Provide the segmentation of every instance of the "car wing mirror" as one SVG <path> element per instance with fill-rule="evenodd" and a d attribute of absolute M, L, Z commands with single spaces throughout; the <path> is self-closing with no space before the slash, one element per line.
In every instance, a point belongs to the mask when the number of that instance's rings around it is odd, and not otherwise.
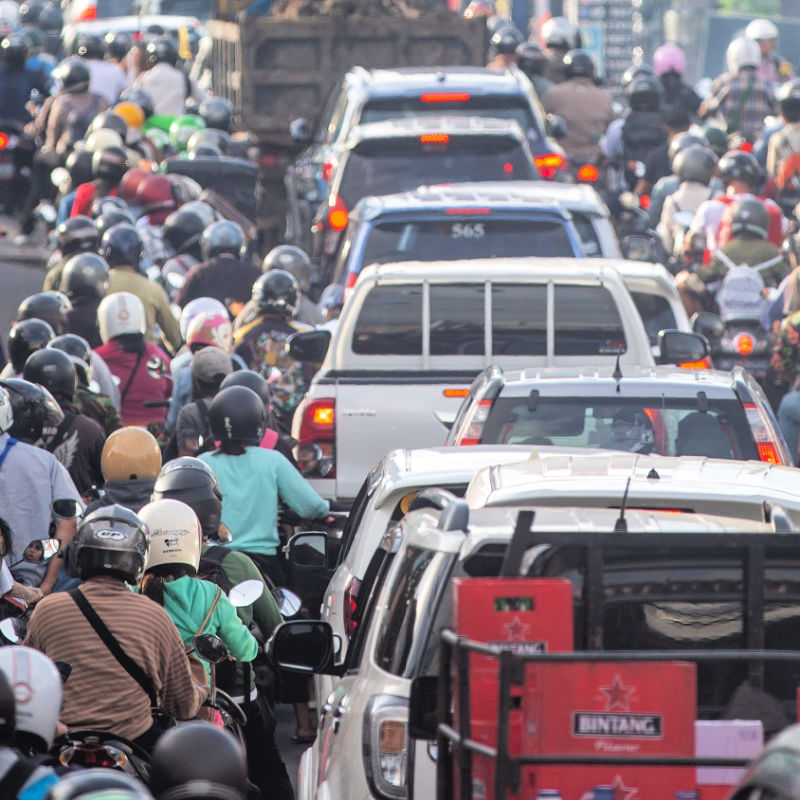
<path fill-rule="evenodd" d="M 289 352 L 291 358 L 296 361 L 306 362 L 317 364 L 323 361 L 327 352 L 331 338 L 331 331 L 324 329 L 318 329 L 309 331 L 295 333 L 288 338 Z"/>

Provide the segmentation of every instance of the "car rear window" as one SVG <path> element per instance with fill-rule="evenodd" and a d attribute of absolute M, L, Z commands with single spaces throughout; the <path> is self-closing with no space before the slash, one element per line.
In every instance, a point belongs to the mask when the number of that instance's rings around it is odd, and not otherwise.
<path fill-rule="evenodd" d="M 571 211 L 572 221 L 578 233 L 582 246 L 584 256 L 590 258 L 602 257 L 603 254 L 600 241 L 590 216 Z"/>
<path fill-rule="evenodd" d="M 658 334 L 661 330 L 677 328 L 677 322 L 668 300 L 663 296 L 650 293 L 631 291 L 631 296 L 642 319 L 651 345 L 657 344 Z"/>
<path fill-rule="evenodd" d="M 491 213 L 486 215 L 452 216 L 447 219 L 406 222 L 380 222 L 371 228 L 364 247 L 361 263 L 350 270 L 358 273 L 363 265 L 410 260 L 430 261 L 444 259 L 458 259 L 535 256 L 550 257 L 578 257 L 563 221 L 555 219 L 532 218 L 524 219 L 502 219 Z"/>
<path fill-rule="evenodd" d="M 363 355 L 419 355 L 422 351 L 422 287 L 418 284 L 404 284 L 402 285 L 376 286 L 366 297 L 355 326 L 352 343 L 352 352 Z"/>
<path fill-rule="evenodd" d="M 348 153 L 338 192 L 349 209 L 364 196 L 389 194 L 416 189 L 419 185 L 460 182 L 511 180 L 530 180 L 536 178 L 535 169 L 523 147 L 512 138 L 475 136 L 438 143 L 425 143 L 419 140 L 370 142 Z"/>
<path fill-rule="evenodd" d="M 696 397 L 675 397 L 666 391 L 651 397 L 624 398 L 620 397 L 541 397 L 533 404 L 528 397 L 500 397 L 494 403 L 483 431 L 481 443 L 530 444 L 601 448 L 674 456 L 693 455 L 727 459 L 758 459 L 758 453 L 742 405 L 735 399 L 707 399 L 708 410 L 699 412 Z"/>

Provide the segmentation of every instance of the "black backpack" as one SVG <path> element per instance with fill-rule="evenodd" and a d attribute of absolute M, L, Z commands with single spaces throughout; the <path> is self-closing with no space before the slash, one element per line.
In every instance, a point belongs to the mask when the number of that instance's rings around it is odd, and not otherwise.
<path fill-rule="evenodd" d="M 227 573 L 223 570 L 222 561 L 230 551 L 227 547 L 220 545 L 210 546 L 200 559 L 197 574 L 199 578 L 206 580 L 220 587 L 227 596 L 230 592 L 232 585 Z"/>

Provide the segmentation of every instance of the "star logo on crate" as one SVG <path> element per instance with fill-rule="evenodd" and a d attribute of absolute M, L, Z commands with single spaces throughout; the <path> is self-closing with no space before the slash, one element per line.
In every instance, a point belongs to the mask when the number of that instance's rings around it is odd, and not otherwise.
<path fill-rule="evenodd" d="M 527 623 L 523 623 L 517 615 L 512 620 L 504 625 L 508 641 L 526 641 L 526 635 L 531 626 Z"/>
<path fill-rule="evenodd" d="M 627 687 L 624 685 L 620 675 L 615 675 L 610 686 L 600 687 L 601 691 L 608 696 L 606 711 L 621 710 L 621 711 L 630 712 L 630 695 L 635 692 L 635 687 Z"/>
<path fill-rule="evenodd" d="M 621 776 L 618 774 L 614 777 L 613 785 L 616 789 L 615 796 L 619 800 L 633 800 L 638 797 L 638 787 L 626 787 Z"/>

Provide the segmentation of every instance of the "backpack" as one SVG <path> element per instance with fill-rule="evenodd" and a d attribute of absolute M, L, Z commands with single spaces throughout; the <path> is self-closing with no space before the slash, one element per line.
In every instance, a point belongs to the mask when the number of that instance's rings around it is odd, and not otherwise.
<path fill-rule="evenodd" d="M 765 284 L 759 267 L 765 267 L 777 261 L 772 259 L 764 264 L 753 267 L 746 264 L 735 265 L 722 253 L 716 254 L 729 268 L 722 280 L 716 295 L 716 300 L 723 321 L 734 320 L 753 320 L 760 321 L 766 309 L 767 301 L 763 294 Z M 780 255 L 777 260 L 783 259 Z"/>
<path fill-rule="evenodd" d="M 222 561 L 229 552 L 231 552 L 228 548 L 222 545 L 215 545 L 208 548 L 208 550 L 201 556 L 198 568 L 197 575 L 201 579 L 206 580 L 220 587 L 227 597 L 233 585 L 222 566 Z"/>

